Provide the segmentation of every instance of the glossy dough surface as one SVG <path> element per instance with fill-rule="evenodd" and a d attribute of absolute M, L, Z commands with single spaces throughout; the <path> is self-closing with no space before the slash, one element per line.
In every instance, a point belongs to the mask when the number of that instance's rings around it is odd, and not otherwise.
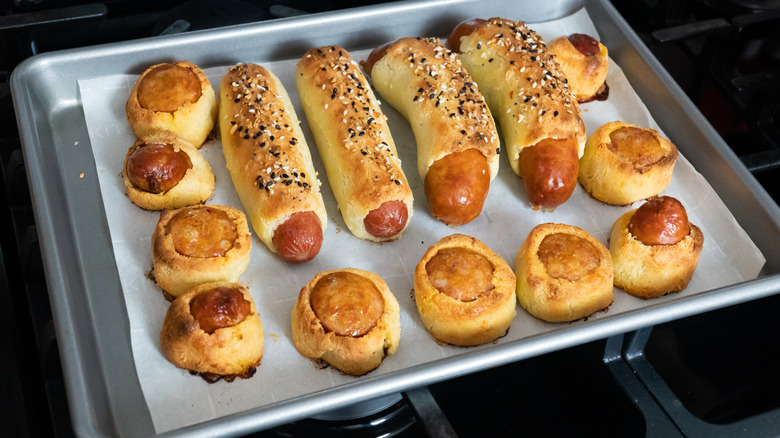
<path fill-rule="evenodd" d="M 414 279 L 416 305 L 424 326 L 435 339 L 455 345 L 464 346 L 477 345 L 493 341 L 506 333 L 516 315 L 515 276 L 509 265 L 482 242 L 475 238 L 460 234 L 453 234 L 442 239 L 428 249 L 416 267 Z M 482 256 L 492 266 L 493 272 L 489 282 L 493 285 L 492 289 L 471 295 L 463 299 L 458 299 L 440 291 L 433 283 L 442 284 L 438 279 L 432 280 L 427 271 L 426 266 L 440 252 L 452 248 L 461 249 Z M 475 287 L 481 283 L 474 280 Z"/>
<path fill-rule="evenodd" d="M 211 196 L 215 186 L 215 179 L 210 166 L 198 150 L 188 143 L 169 132 L 159 132 L 139 138 L 128 150 L 122 169 L 122 175 L 127 195 L 133 203 L 146 210 L 152 210 L 173 209 L 203 203 Z M 140 189 L 133 184 L 127 174 L 127 162 L 133 151 L 146 144 L 167 144 L 172 146 L 175 151 L 184 151 L 190 159 L 192 167 L 186 171 L 183 178 L 172 188 L 162 193 L 153 193 Z"/>
<path fill-rule="evenodd" d="M 576 100 L 570 91 L 558 63 L 546 48 L 543 39 L 523 23 L 499 18 L 492 18 L 468 35 L 461 37 L 459 58 L 466 69 L 478 84 L 493 114 L 499 122 L 511 165 L 515 173 L 520 174 L 519 163 L 520 150 L 538 143 L 544 139 L 574 139 L 581 157 L 586 137 L 585 129 Z"/>
<path fill-rule="evenodd" d="M 165 358 L 177 367 L 200 373 L 211 373 L 223 376 L 240 375 L 259 365 L 263 354 L 264 336 L 262 324 L 252 297 L 246 288 L 231 282 L 217 282 L 198 286 L 177 298 L 169 307 L 164 320 L 160 336 L 161 348 Z M 233 326 L 219 328 L 210 334 L 202 329 L 190 310 L 191 304 L 197 295 L 215 287 L 228 287 L 240 290 L 245 300 L 250 302 L 251 312 L 244 320 Z"/>
<path fill-rule="evenodd" d="M 571 42 L 567 36 L 561 36 L 550 41 L 547 45 L 548 49 L 554 54 L 564 74 L 568 80 L 569 89 L 579 102 L 589 101 L 593 98 L 604 84 L 607 76 L 609 66 L 608 49 L 598 41 L 598 53 L 590 56 L 581 53 Z"/>
<path fill-rule="evenodd" d="M 488 161 L 491 181 L 498 172 L 500 143 L 492 116 L 476 84 L 462 67 L 458 57 L 447 49 L 435 38 L 414 38 L 409 37 L 398 40 L 389 46 L 385 55 L 372 66 L 371 73 L 372 83 L 381 96 L 396 109 L 409 121 L 416 139 L 418 151 L 418 173 L 424 181 L 431 165 L 445 155 L 470 149 L 477 149 Z"/>
<path fill-rule="evenodd" d="M 614 284 L 632 295 L 642 298 L 655 298 L 671 292 L 680 291 L 687 287 L 698 264 L 698 259 L 703 247 L 704 237 L 700 228 L 690 223 L 690 233 L 676 244 L 664 245 L 645 245 L 634 237 L 629 230 L 628 225 L 636 210 L 634 209 L 621 216 L 613 226 L 610 239 L 610 249 L 614 270 Z"/>
<path fill-rule="evenodd" d="M 520 304 L 524 309 L 537 318 L 551 322 L 564 322 L 577 320 L 609 306 L 613 300 L 613 268 L 609 250 L 586 231 L 574 226 L 563 224 L 544 223 L 537 226 L 532 230 L 518 251 L 514 267 L 517 278 L 517 297 Z M 540 249 L 546 237 L 556 234 L 569 235 L 582 246 L 575 248 L 561 248 L 557 258 L 548 253 L 546 263 L 540 257 Z M 594 264 L 585 270 L 576 270 L 571 268 L 578 262 L 589 257 Z M 591 253 L 583 255 L 583 249 Z"/>
<path fill-rule="evenodd" d="M 187 61 L 178 61 L 172 65 L 191 71 L 200 83 L 201 87 L 201 96 L 194 102 L 185 103 L 173 111 L 156 111 L 142 105 L 139 99 L 139 88 L 144 80 L 155 80 L 146 76 L 157 74 L 161 68 L 169 64 L 160 64 L 149 67 L 137 80 L 126 103 L 126 114 L 130 126 L 138 138 L 163 131 L 169 131 L 179 136 L 199 149 L 213 129 L 218 110 L 216 97 L 213 89 L 207 77 L 199 67 Z M 155 88 L 164 90 L 171 87 L 166 85 L 163 81 L 176 79 L 175 74 L 163 79 L 159 79 L 161 83 Z M 161 99 L 167 97 L 160 95 Z"/>
<path fill-rule="evenodd" d="M 660 194 L 670 183 L 678 152 L 674 144 L 662 137 L 654 130 L 647 128 L 640 128 L 628 123 L 616 121 L 601 126 L 589 137 L 580 164 L 579 183 L 595 198 L 612 205 L 625 205 Z M 621 133 L 629 133 L 617 139 L 624 144 L 620 147 L 616 147 L 615 136 Z"/>
<path fill-rule="evenodd" d="M 247 267 L 250 260 L 251 238 L 246 217 L 241 211 L 228 206 L 214 205 L 208 205 L 172 210 L 165 210 L 161 213 L 152 238 L 153 275 L 158 285 L 171 297 L 177 297 L 199 284 L 221 281 L 236 282 Z M 176 240 L 171 232 L 172 221 L 176 221 L 177 215 L 198 209 L 213 210 L 224 213 L 235 226 L 236 238 L 228 250 L 221 256 L 198 257 L 185 255 L 176 250 Z M 192 227 L 187 230 L 190 234 L 189 239 L 195 240 L 210 233 L 220 233 L 210 227 L 221 227 L 222 224 L 205 222 L 198 224 L 201 228 Z M 203 218 L 208 220 L 209 214 Z"/>
<path fill-rule="evenodd" d="M 346 50 L 336 45 L 310 49 L 297 64 L 296 81 L 301 101 L 327 172 L 327 176 L 345 222 L 352 233 L 359 238 L 375 241 L 384 241 L 398 238 L 411 218 L 413 209 L 413 196 L 399 159 L 386 119 L 373 92 L 357 64 Z M 400 201 L 406 206 L 407 219 L 401 231 L 387 238 L 376 237 L 367 230 L 364 220 L 369 213 L 389 201 Z"/>
<path fill-rule="evenodd" d="M 341 269 L 321 272 L 302 288 L 292 311 L 291 318 L 293 343 L 301 355 L 312 360 L 323 360 L 346 374 L 359 376 L 371 371 L 380 365 L 385 356 L 395 354 L 400 340 L 400 311 L 398 303 L 385 282 L 377 275 L 370 272 L 352 268 Z M 331 274 L 341 272 L 358 275 L 370 281 L 378 291 L 384 301 L 384 309 L 375 326 L 362 336 L 355 337 L 338 335 L 334 331 L 326 330 L 312 308 L 312 292 L 319 281 Z"/>
<path fill-rule="evenodd" d="M 310 153 L 289 97 L 276 76 L 262 66 L 251 64 L 240 64 L 231 68 L 221 81 L 219 122 L 225 159 L 235 188 L 257 235 L 273 252 L 278 252 L 272 238 L 276 229 L 294 213 L 311 211 L 317 214 L 323 232 L 328 220 Z"/>

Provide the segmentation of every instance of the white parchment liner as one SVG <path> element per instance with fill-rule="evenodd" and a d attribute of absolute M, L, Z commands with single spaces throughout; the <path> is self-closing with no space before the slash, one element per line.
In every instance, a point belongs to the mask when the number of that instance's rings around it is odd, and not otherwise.
<path fill-rule="evenodd" d="M 120 75 L 78 81 L 117 264 L 130 321 L 132 349 L 141 386 L 158 433 L 256 407 L 264 406 L 356 380 L 332 368 L 320 369 L 297 353 L 290 339 L 290 313 L 299 290 L 319 271 L 353 266 L 375 272 L 387 282 L 401 306 L 402 339 L 397 354 L 387 358 L 371 377 L 473 350 L 436 344 L 422 326 L 412 298 L 414 267 L 428 247 L 446 235 L 458 232 L 479 238 L 512 265 L 517 250 L 533 226 L 549 221 L 580 226 L 606 245 L 613 222 L 631 207 L 612 207 L 592 199 L 578 185 L 571 199 L 553 213 L 531 211 L 521 181 L 512 171 L 504 155 L 481 216 L 469 224 L 453 230 L 430 216 L 416 169 L 415 141 L 407 122 L 387 104 L 383 105 L 408 179 L 415 192 L 414 214 L 409 227 L 400 240 L 380 245 L 352 237 L 340 216 L 298 98 L 294 81 L 295 60 L 268 62 L 248 58 L 235 61 L 261 63 L 280 77 L 293 100 L 321 180 L 329 221 L 320 254 L 311 262 L 293 267 L 282 262 L 254 236 L 249 268 L 242 277 L 254 297 L 266 332 L 264 358 L 254 378 L 209 384 L 169 364 L 160 352 L 159 335 L 168 303 L 147 275 L 151 267 L 151 236 L 160 214 L 141 210 L 126 198 L 120 172 L 124 157 L 134 138 L 125 118 L 125 103 L 137 75 Z M 708 183 L 681 154 L 677 162 L 671 184 L 662 194 L 678 197 L 687 208 L 689 219 L 703 229 L 705 241 L 698 268 L 687 290 L 649 302 L 629 296 L 617 288 L 609 312 L 592 315 L 591 321 L 757 277 L 765 260 Z M 588 134 L 606 122 L 620 120 L 655 129 L 659 129 L 617 65 L 612 61 L 608 78 L 610 97 L 606 102 L 592 102 L 580 106 Z M 208 203 L 242 207 L 226 169 L 219 139 L 204 144 L 202 152 L 216 174 L 216 191 Z M 597 36 L 596 30 L 584 9 L 564 19 L 530 25 L 548 41 L 556 36 L 579 32 Z M 583 320 L 567 325 L 545 323 L 530 316 L 518 306 L 518 313 L 507 335 L 497 342 L 503 344 L 549 331 L 589 323 Z M 205 70 L 216 90 L 227 67 Z M 369 51 L 351 52 L 356 61 L 365 59 Z"/>

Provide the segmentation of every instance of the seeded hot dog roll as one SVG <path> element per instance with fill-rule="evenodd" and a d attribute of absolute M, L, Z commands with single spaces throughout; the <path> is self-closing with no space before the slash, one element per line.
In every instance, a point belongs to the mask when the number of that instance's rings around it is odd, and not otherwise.
<path fill-rule="evenodd" d="M 346 50 L 336 45 L 310 49 L 297 64 L 296 83 L 300 98 L 327 172 L 328 179 L 346 224 L 352 233 L 359 238 L 380 242 L 398 238 L 406 227 L 413 211 L 413 195 L 403 171 L 388 125 L 377 100 L 357 64 Z"/>
<path fill-rule="evenodd" d="M 253 376 L 262 359 L 264 339 L 263 327 L 254 302 L 246 287 L 234 282 L 216 282 L 199 285 L 177 298 L 168 308 L 160 335 L 161 349 L 167 360 L 177 367 L 189 370 L 199 375 L 210 383 L 223 379 L 230 382 L 237 377 L 246 378 Z"/>
<path fill-rule="evenodd" d="M 435 339 L 458 346 L 473 346 L 493 341 L 506 333 L 516 315 L 515 276 L 509 265 L 482 242 L 475 238 L 460 234 L 454 234 L 444 238 L 429 248 L 416 266 L 414 278 L 415 303 L 424 326 Z"/>
<path fill-rule="evenodd" d="M 586 137 L 585 128 L 578 105 L 557 62 L 545 46 L 543 39 L 523 23 L 499 18 L 471 20 L 458 25 L 449 36 L 449 46 L 458 53 L 463 65 L 478 84 L 500 126 L 512 169 L 522 177 L 530 202 L 535 209 L 551 211 L 568 200 L 577 184 L 578 160 L 582 153 Z"/>
<path fill-rule="evenodd" d="M 133 203 L 146 210 L 174 209 L 205 202 L 211 195 L 214 189 L 215 181 L 210 165 L 196 148 L 174 134 L 167 132 L 160 132 L 139 138 L 128 150 L 122 168 L 122 175 L 127 195 Z"/>
<path fill-rule="evenodd" d="M 207 77 L 199 67 L 187 61 L 179 61 L 174 63 L 157 64 L 148 68 L 137 80 L 126 103 L 126 114 L 130 127 L 139 138 L 163 131 L 169 131 L 179 136 L 199 149 L 213 129 L 217 113 L 217 102 L 214 91 Z"/>
<path fill-rule="evenodd" d="M 610 248 L 614 269 L 614 284 L 633 296 L 647 299 L 686 289 L 698 264 L 698 259 L 703 247 L 704 237 L 700 228 L 689 222 L 685 209 L 677 199 L 665 196 L 651 198 L 641 206 L 622 215 L 613 226 L 610 239 Z"/>
<path fill-rule="evenodd" d="M 577 33 L 556 38 L 547 43 L 549 50 L 554 54 L 563 72 L 567 78 L 570 90 L 580 104 L 596 100 L 606 100 L 609 93 L 609 88 L 606 83 L 609 65 L 608 50 L 604 45 L 589 35 Z"/>
<path fill-rule="evenodd" d="M 292 311 L 291 318 L 293 343 L 301 355 L 312 360 L 323 360 L 344 373 L 359 376 L 377 368 L 385 357 L 396 352 L 400 339 L 400 308 L 388 286 L 379 276 L 371 272 L 352 268 L 320 272 L 302 288 Z"/>
<path fill-rule="evenodd" d="M 220 83 L 220 127 L 224 156 L 236 190 L 258 237 L 283 260 L 289 263 L 305 262 L 315 257 L 319 251 L 327 223 L 327 216 L 309 150 L 290 99 L 277 77 L 262 66 L 251 64 L 240 64 L 231 68 Z"/>
<path fill-rule="evenodd" d="M 163 290 L 167 298 L 171 300 L 198 285 L 218 281 L 229 281 L 236 282 L 248 266 L 251 246 L 251 238 L 246 217 L 241 211 L 228 206 L 214 205 L 207 205 L 162 211 L 152 238 L 153 275 L 157 283 Z"/>
<path fill-rule="evenodd" d="M 613 267 L 609 250 L 595 238 L 584 230 L 575 226 L 564 224 L 545 223 L 534 227 L 518 251 L 514 267 L 517 280 L 517 297 L 521 306 L 533 316 L 549 322 L 569 322 L 588 316 L 597 311 L 608 307 L 613 301 Z"/>
<path fill-rule="evenodd" d="M 376 49 L 363 66 L 380 95 L 408 120 L 414 132 L 418 153 L 418 171 L 425 185 L 425 194 L 433 215 L 449 225 L 464 225 L 478 217 L 488 193 L 490 183 L 498 171 L 499 140 L 491 114 L 476 85 L 461 65 L 456 55 L 447 49 L 435 38 L 403 38 L 393 43 Z"/>

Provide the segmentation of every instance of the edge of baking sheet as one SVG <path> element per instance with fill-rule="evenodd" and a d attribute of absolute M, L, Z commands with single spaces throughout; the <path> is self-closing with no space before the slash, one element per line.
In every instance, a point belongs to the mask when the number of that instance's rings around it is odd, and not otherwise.
<path fill-rule="evenodd" d="M 111 244 L 97 179 L 88 178 L 96 172 L 78 94 L 77 79 L 121 72 L 140 72 L 152 63 L 186 57 L 203 68 L 235 62 L 237 54 L 250 53 L 253 58 L 281 59 L 293 57 L 324 41 L 356 48 L 373 47 L 399 34 L 444 35 L 459 21 L 478 15 L 505 15 L 523 5 L 506 0 L 487 1 L 439 1 L 401 2 L 166 37 L 153 38 L 39 55 L 24 62 L 12 74 L 11 85 L 27 169 L 74 428 L 80 436 L 153 436 L 154 428 L 139 385 L 131 352 L 129 325 L 114 258 L 105 256 Z M 761 278 L 572 328 L 565 326 L 553 332 L 376 377 L 370 375 L 340 387 L 176 430 L 163 435 L 236 435 L 279 425 L 338 407 L 485 369 L 647 326 L 780 293 L 780 248 L 771 244 L 780 240 L 780 209 L 725 144 L 607 0 L 591 0 L 585 4 L 603 40 L 660 126 L 709 182 L 768 260 Z M 514 18 L 535 22 L 566 16 L 580 7 L 580 0 L 536 3 L 528 15 Z M 382 30 L 371 25 L 381 18 Z"/>

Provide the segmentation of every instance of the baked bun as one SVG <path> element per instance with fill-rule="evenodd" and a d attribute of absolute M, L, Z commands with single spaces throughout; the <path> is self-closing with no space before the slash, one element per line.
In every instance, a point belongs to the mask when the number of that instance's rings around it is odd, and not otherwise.
<path fill-rule="evenodd" d="M 657 197 L 649 200 L 637 209 L 631 210 L 620 217 L 613 226 L 610 239 L 610 249 L 614 271 L 614 284 L 631 295 L 646 299 L 660 296 L 685 289 L 690 281 L 697 266 L 699 256 L 703 247 L 704 237 L 700 228 L 688 221 L 684 207 L 673 197 Z"/>
<path fill-rule="evenodd" d="M 162 211 L 152 238 L 153 274 L 156 282 L 164 291 L 169 299 L 175 298 L 197 285 L 218 281 L 227 281 L 236 282 L 248 266 L 251 246 L 251 239 L 245 215 L 239 210 L 227 206 L 215 205 L 207 205 Z"/>
<path fill-rule="evenodd" d="M 500 127 L 512 169 L 521 176 L 530 202 L 534 209 L 552 211 L 569 199 L 577 184 L 578 164 L 586 138 L 585 128 L 576 99 L 571 94 L 564 75 L 553 55 L 546 47 L 544 40 L 524 23 L 501 18 L 492 18 L 488 20 L 475 19 L 457 25 L 449 37 L 449 44 L 453 51 L 457 51 L 462 64 L 477 83 Z"/>
<path fill-rule="evenodd" d="M 258 237 L 273 252 L 287 263 L 302 263 L 312 259 L 319 253 L 328 219 L 308 146 L 302 132 L 290 98 L 280 81 L 273 73 L 261 66 L 253 64 L 239 64 L 230 68 L 220 82 L 220 127 L 223 154 L 236 191 Z"/>
<path fill-rule="evenodd" d="M 126 114 L 130 127 L 138 138 L 162 131 L 171 131 L 199 149 L 212 130 L 217 116 L 217 102 L 214 91 L 207 77 L 200 68 L 187 61 L 179 61 L 174 63 L 157 64 L 148 68 L 136 82 L 126 104 Z"/>
<path fill-rule="evenodd" d="M 127 195 L 133 203 L 146 210 L 173 209 L 203 203 L 211 196 L 215 186 L 215 179 L 209 164 L 197 149 L 177 136 L 168 132 L 158 132 L 139 139 L 128 149 L 122 168 L 122 175 Z"/>
<path fill-rule="evenodd" d="M 174 365 L 198 374 L 211 383 L 222 378 L 231 382 L 235 377 L 247 378 L 253 375 L 262 358 L 264 341 L 263 327 L 254 302 L 246 287 L 233 282 L 215 282 L 198 286 L 177 298 L 169 307 L 164 320 L 160 336 L 161 349 L 166 359 Z"/>
<path fill-rule="evenodd" d="M 554 54 L 564 74 L 568 80 L 568 87 L 579 103 L 585 103 L 594 100 L 605 100 L 608 94 L 608 88 L 605 81 L 607 76 L 609 65 L 608 50 L 603 44 L 586 34 L 577 33 L 566 36 L 562 36 L 549 41 L 547 45 L 548 49 Z"/>
<path fill-rule="evenodd" d="M 293 342 L 300 354 L 312 360 L 322 360 L 346 374 L 359 376 L 377 368 L 385 356 L 395 353 L 400 339 L 400 312 L 398 303 L 385 282 L 377 274 L 352 268 L 320 272 L 301 290 L 291 314 Z"/>
<path fill-rule="evenodd" d="M 529 234 L 517 253 L 514 266 L 517 279 L 517 295 L 520 305 L 533 316 L 549 322 L 565 322 L 577 320 L 609 306 L 613 300 L 613 271 L 611 257 L 608 249 L 591 235 L 578 227 L 564 224 L 544 223 L 536 226 Z"/>
<path fill-rule="evenodd" d="M 388 126 L 377 99 L 357 64 L 346 50 L 336 45 L 310 49 L 297 64 L 296 83 L 300 98 L 326 170 L 329 182 L 346 225 L 356 237 L 377 242 L 397 239 L 406 228 L 413 211 L 413 195 L 403 170 Z"/>
<path fill-rule="evenodd" d="M 417 146 L 418 172 L 424 184 L 424 192 L 432 215 L 447 224 L 454 226 L 466 224 L 477 218 L 482 210 L 491 182 L 498 172 L 500 144 L 493 118 L 477 86 L 462 66 L 457 56 L 449 50 L 436 38 L 418 38 L 406 37 L 375 49 L 362 66 L 371 79 L 374 87 L 386 101 L 407 119 L 414 133 Z"/>
<path fill-rule="evenodd" d="M 414 276 L 415 302 L 424 326 L 436 340 L 459 346 L 473 346 L 493 341 L 506 333 L 516 314 L 515 275 L 507 263 L 487 246 L 476 238 L 460 234 L 453 234 L 442 239 L 428 249 L 416 267 Z"/>
<path fill-rule="evenodd" d="M 601 126 L 589 137 L 580 164 L 579 180 L 585 190 L 595 198 L 611 205 L 622 206 L 657 195 L 669 186 L 678 153 L 676 146 L 660 136 L 657 131 L 649 128 L 640 128 L 629 123 L 614 121 Z"/>

